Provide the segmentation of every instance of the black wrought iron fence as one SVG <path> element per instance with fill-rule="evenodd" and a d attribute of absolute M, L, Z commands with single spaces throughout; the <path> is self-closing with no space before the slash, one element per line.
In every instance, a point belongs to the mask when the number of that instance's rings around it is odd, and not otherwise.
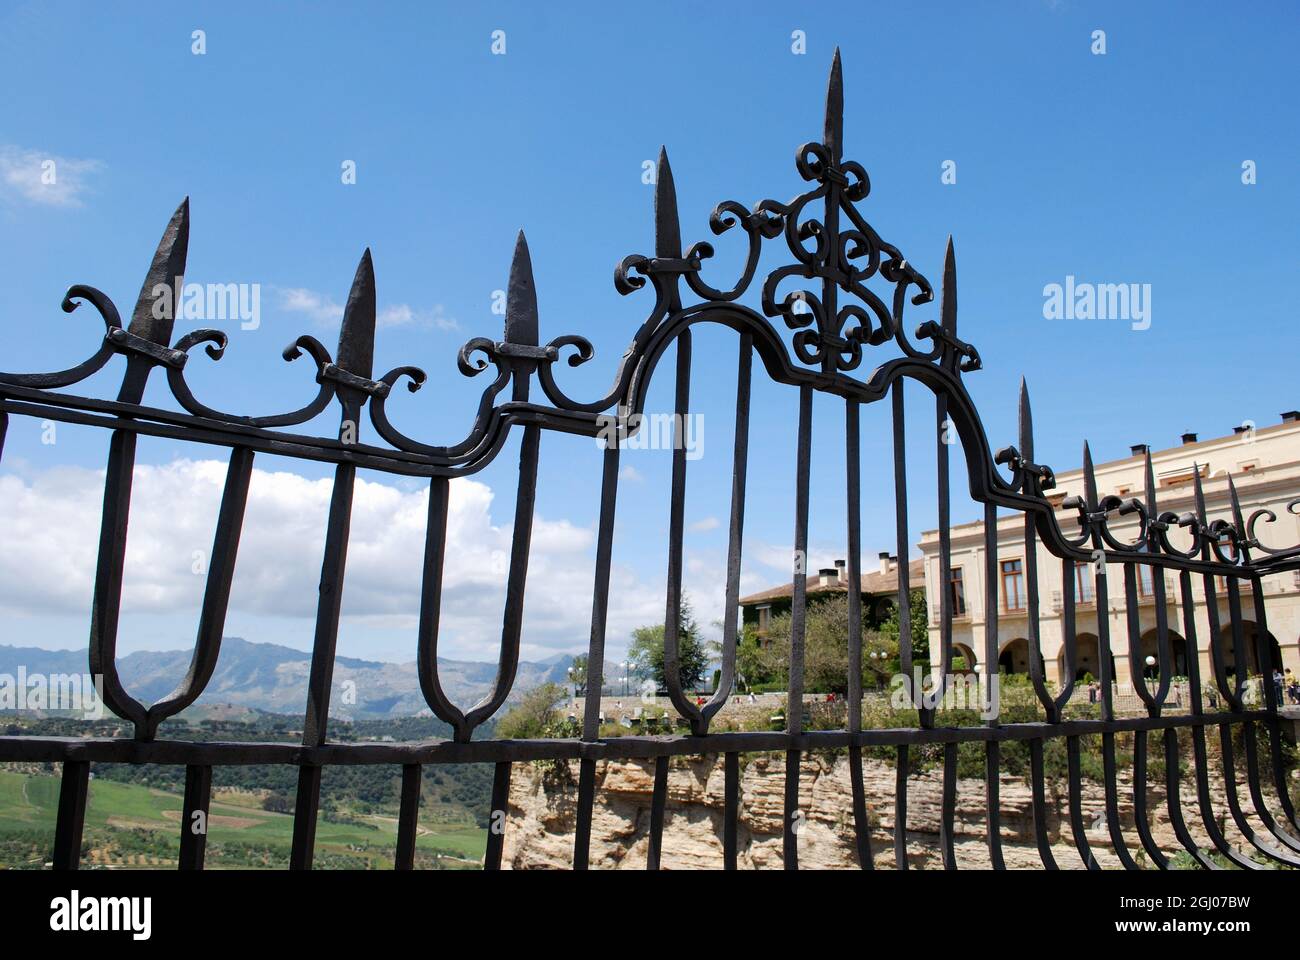
<path fill-rule="evenodd" d="M 1192 837 L 1180 808 L 1178 732 L 1191 733 L 1201 821 L 1216 853 L 1243 868 L 1260 866 L 1226 837 L 1211 809 L 1210 778 L 1221 777 L 1232 821 L 1248 843 L 1268 860 L 1300 866 L 1295 813 L 1286 788 L 1275 691 L 1265 682 L 1262 709 L 1244 703 L 1245 656 L 1228 669 L 1218 592 L 1225 585 L 1232 650 L 1245 650 L 1242 585 L 1249 585 L 1255 625 L 1266 633 L 1264 575 L 1300 568 L 1300 548 L 1277 550 L 1259 542 L 1256 527 L 1277 518 L 1265 509 L 1245 517 L 1233 488 L 1231 516 L 1210 520 L 1197 476 L 1194 512 L 1178 515 L 1160 510 L 1148 453 L 1144 500 L 1099 495 L 1088 449 L 1084 450 L 1084 494 L 1064 503 L 1079 516 L 1077 532 L 1063 530 L 1045 493 L 1055 485 L 1051 469 L 1036 462 L 1028 394 L 1021 388 L 1019 442 L 994 454 L 962 378 L 982 365 L 978 351 L 957 336 L 955 257 L 948 242 L 937 317 L 905 332 L 905 308 L 933 301 L 932 285 L 857 209 L 871 189 L 867 171 L 842 153 L 843 87 L 838 52 L 830 74 L 823 139 L 798 148 L 796 169 L 810 187 L 789 202 L 719 203 L 709 219 L 714 235 L 744 235 L 745 266 L 732 286 L 717 288 L 704 278 L 709 242 L 682 249 L 672 174 L 665 153 L 658 160 L 654 256 L 626 256 L 616 269 L 615 286 L 624 295 L 648 287 L 655 300 L 603 397 L 575 401 L 558 385 L 556 365 L 591 361 L 593 346 L 580 335 L 562 335 L 542 345 L 528 247 L 521 232 L 511 264 L 504 339 L 474 338 L 459 351 L 459 368 L 468 377 L 495 370 L 466 438 L 443 446 L 417 440 L 391 425 L 386 404 L 399 383 L 418 391 L 426 374 L 407 365 L 374 377 L 375 283 L 369 250 L 356 270 L 335 355 L 308 335 L 286 348 L 285 359 L 311 358 L 319 390 L 310 403 L 288 414 L 244 417 L 207 406 L 192 393 L 184 374 L 195 346 L 219 361 L 228 343 L 224 332 L 202 328 L 173 340 L 173 316 L 156 308 L 159 286 L 175 289 L 185 270 L 190 213 L 184 201 L 166 228 L 127 327 L 107 294 L 82 284 L 69 288 L 61 306 L 69 313 L 86 301 L 100 314 L 107 332 L 95 356 L 70 369 L 47 374 L 0 374 L 0 446 L 11 414 L 81 424 L 111 431 L 89 641 L 90 672 L 103 676 L 103 702 L 134 729 L 124 738 L 0 737 L 0 760 L 59 762 L 63 771 L 53 858 L 56 869 L 78 867 L 91 762 L 186 766 L 179 867 L 202 868 L 207 834 L 188 828 L 209 806 L 214 765 L 285 764 L 299 768 L 291 867 L 311 867 L 323 768 L 331 764 L 402 767 L 396 867 L 413 866 L 423 764 L 494 763 L 492 810 L 506 810 L 512 762 L 549 759 L 580 762 L 573 866 L 588 866 L 598 761 L 640 759 L 655 762 L 647 866 L 659 868 L 671 757 L 710 754 L 724 757 L 723 868 L 737 866 L 741 753 L 785 751 L 784 864 L 798 866 L 799 758 L 814 748 L 846 748 L 851 762 L 852 822 L 860 866 L 874 865 L 861 764 L 864 747 L 893 747 L 898 763 L 894 841 L 897 866 L 906 867 L 909 748 L 943 745 L 941 857 L 953 868 L 958 745 L 982 742 L 985 754 L 989 862 L 1003 866 L 998 777 L 1001 744 L 1023 740 L 1030 753 L 1035 837 L 1044 867 L 1054 867 L 1045 800 L 1044 744 L 1064 738 L 1068 755 L 1070 827 L 1082 863 L 1096 869 L 1081 812 L 1080 737 L 1101 735 L 1107 821 L 1114 852 L 1126 868 L 1138 867 L 1119 815 L 1116 735 L 1134 736 L 1132 799 L 1139 845 L 1157 867 L 1170 865 L 1150 832 L 1146 740 L 1163 738 L 1168 816 L 1182 846 L 1203 867 L 1217 863 Z M 916 728 L 863 728 L 861 598 L 849 589 L 847 723 L 842 730 L 803 730 L 802 711 L 790 708 L 783 732 L 710 732 L 735 678 L 752 369 L 756 355 L 769 379 L 798 390 L 790 704 L 802 699 L 813 397 L 819 393 L 845 403 L 848 583 L 861 577 L 860 408 L 887 400 L 892 415 L 901 673 L 912 675 L 904 385 L 910 378 L 933 393 L 936 440 L 940 583 L 951 573 L 949 446 L 941 435 L 950 422 L 963 448 L 970 496 L 984 505 L 985 664 L 997 663 L 997 510 L 1023 513 L 1031 680 L 1046 721 L 946 728 L 935 722 L 944 687 L 908 690 L 920 720 Z M 599 697 L 587 697 L 579 738 L 546 740 L 472 739 L 512 692 L 518 664 L 541 439 L 549 431 L 604 438 L 587 686 L 601 689 L 621 443 L 635 432 L 651 379 L 670 346 L 674 347 L 675 414 L 689 413 L 693 326 L 726 326 L 737 333 L 734 462 L 720 680 L 710 701 L 697 706 L 678 680 L 686 457 L 682 443 L 673 451 L 664 647 L 668 694 L 691 728 L 689 735 L 600 737 Z M 255 457 L 265 453 L 335 464 L 301 744 L 156 740 L 160 725 L 199 698 L 217 663 Z M 421 689 L 432 711 L 455 731 L 449 742 L 343 744 L 329 740 L 330 696 L 357 469 L 428 478 L 429 496 L 416 649 Z M 141 435 L 231 448 L 190 671 L 174 692 L 149 706 L 135 699 L 118 678 L 116 648 L 136 442 Z M 498 670 L 491 692 L 468 710 L 456 707 L 442 688 L 437 661 L 450 482 L 490 465 L 514 430 L 522 434 Z M 1116 716 L 1108 617 L 1099 615 L 1100 719 L 1067 719 L 1061 712 L 1074 691 L 1076 563 L 1092 563 L 1096 608 L 1108 610 L 1107 564 L 1122 568 L 1132 681 L 1147 716 Z M 1209 618 L 1213 681 L 1225 709 L 1204 712 L 1196 655 L 1188 657 L 1189 714 L 1165 712 L 1171 683 L 1169 600 L 1164 574 L 1153 577 L 1159 677 L 1146 679 L 1137 614 L 1138 569 L 1145 566 L 1173 574 L 1189 650 L 1196 651 L 1195 597 L 1199 589 Z M 1061 563 L 1065 678 L 1059 691 L 1048 686 L 1039 647 L 1038 541 Z M 122 386 L 112 401 L 65 393 L 119 355 L 126 361 Z M 759 312 L 739 302 L 754 284 L 763 242 L 783 238 L 792 260 L 761 279 Z M 953 613 L 949 592 L 940 590 L 940 678 L 951 672 Z M 142 405 L 146 379 L 161 366 L 180 411 Z M 334 400 L 342 413 L 337 437 L 288 432 L 324 412 Z M 868 351 L 894 342 L 901 354 L 854 379 Z M 1241 730 L 1249 806 L 1240 797 L 1232 729 Z M 1118 514 L 1137 518 L 1138 537 L 1122 541 L 1108 526 Z M 500 867 L 504 833 L 489 831 L 485 867 Z M 1206 737 L 1219 733 L 1222 769 L 1210 770 Z M 1269 777 L 1262 775 L 1258 728 L 1267 731 Z M 1259 666 L 1270 677 L 1273 652 L 1263 643 Z M 363 440 L 362 414 L 384 445 Z M 791 330 L 792 355 L 771 319 Z M 1178 547 L 1168 535 L 1176 526 L 1190 546 Z"/>

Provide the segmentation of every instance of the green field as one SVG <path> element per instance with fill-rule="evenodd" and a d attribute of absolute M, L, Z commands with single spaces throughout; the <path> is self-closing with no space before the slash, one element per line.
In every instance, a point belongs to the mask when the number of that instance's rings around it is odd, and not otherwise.
<path fill-rule="evenodd" d="M 151 787 L 96 778 L 90 784 L 82 853 L 82 867 L 166 868 L 176 866 L 182 806 L 182 796 Z M 216 791 L 210 808 L 206 864 L 210 868 L 282 868 L 288 865 L 293 826 L 293 816 L 263 810 L 256 794 Z M 53 840 L 60 778 L 45 774 L 0 770 L 0 867 L 39 867 L 48 860 Z M 358 814 L 347 817 L 348 823 L 319 819 L 316 836 L 316 867 L 391 868 L 396 839 L 395 815 Z M 486 832 L 455 810 L 425 810 L 417 843 L 417 866 L 450 868 L 473 865 L 484 855 Z"/>

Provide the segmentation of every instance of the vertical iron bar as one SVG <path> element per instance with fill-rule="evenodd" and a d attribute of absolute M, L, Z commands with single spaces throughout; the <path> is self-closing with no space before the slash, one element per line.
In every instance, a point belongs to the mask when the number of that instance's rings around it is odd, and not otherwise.
<path fill-rule="evenodd" d="M 784 804 L 783 856 L 785 870 L 798 869 L 797 834 L 802 825 L 799 807 L 799 773 L 801 753 L 795 745 L 803 731 L 804 639 L 806 611 L 807 560 L 807 538 L 809 507 L 809 486 L 813 392 L 809 385 L 800 386 L 799 420 L 797 446 L 795 541 L 795 572 L 792 594 L 789 676 L 786 717 L 787 733 L 792 747 L 786 751 Z"/>
<path fill-rule="evenodd" d="M 395 870 L 413 870 L 417 837 L 422 775 L 422 767 L 419 763 L 403 764 L 397 841 L 395 855 Z"/>
<path fill-rule="evenodd" d="M 687 697 L 681 682 L 679 636 L 681 622 L 683 565 L 682 561 L 686 488 L 686 452 L 684 443 L 675 442 L 672 459 L 671 492 L 669 530 L 669 548 L 664 639 L 664 676 L 670 699 L 682 716 L 694 719 L 699 713 L 698 707 Z M 676 375 L 674 411 L 676 420 L 675 437 L 680 435 L 683 418 L 689 415 L 690 378 L 692 350 L 691 332 L 687 328 L 678 336 L 676 352 Z"/>
<path fill-rule="evenodd" d="M 1000 710 L 1000 677 L 998 669 L 999 641 L 998 558 L 997 535 L 997 506 L 990 501 L 984 504 L 984 538 L 985 566 L 983 675 L 985 683 L 984 704 L 987 715 L 986 724 L 991 727 L 999 726 Z M 991 868 L 1005 869 L 1000 832 L 1000 742 L 991 738 L 986 744 L 985 776 L 987 841 Z"/>
<path fill-rule="evenodd" d="M 800 388 L 798 431 L 794 544 L 795 558 L 792 597 L 790 636 L 790 654 L 786 729 L 792 739 L 802 734 L 802 718 L 804 675 L 804 636 L 806 621 L 807 553 L 809 503 L 809 484 L 811 445 L 811 428 L 813 393 L 811 387 L 805 385 Z M 793 811 L 786 809 L 787 819 Z"/>
<path fill-rule="evenodd" d="M 1150 716 L 1157 717 L 1160 713 L 1160 700 L 1153 696 L 1148 688 L 1144 673 L 1145 665 L 1142 650 L 1140 616 L 1137 587 L 1138 568 L 1136 562 L 1126 560 L 1123 564 L 1126 619 L 1128 640 L 1128 649 L 1131 683 L 1146 707 Z"/>
<path fill-rule="evenodd" d="M 143 706 L 128 696 L 121 685 L 116 666 L 116 648 L 125 560 L 126 544 L 137 437 L 135 433 L 116 429 L 111 436 L 106 472 L 90 631 L 89 668 L 91 674 L 102 678 L 102 695 L 106 706 L 135 725 L 137 737 L 144 735 L 145 712 Z"/>
<path fill-rule="evenodd" d="M 862 656 L 861 558 L 860 404 L 853 400 L 846 400 L 846 488 L 848 555 L 847 559 L 848 635 L 849 658 L 847 696 L 847 724 L 850 733 L 859 733 L 862 728 Z M 870 824 L 867 812 L 863 779 L 861 746 L 854 744 L 849 747 L 849 756 L 854 832 L 859 864 L 863 870 L 874 867 L 870 842 Z"/>
<path fill-rule="evenodd" d="M 903 381 L 899 378 L 891 388 L 893 432 L 893 461 L 894 469 L 897 570 L 898 577 L 897 598 L 899 617 L 899 648 L 900 670 L 903 675 L 904 688 L 909 692 L 912 702 L 917 706 L 921 727 L 930 727 L 932 720 L 922 701 L 922 690 L 913 690 L 913 654 L 911 634 L 911 615 L 908 558 L 910 550 L 908 526 L 905 435 L 905 414 Z"/>
<path fill-rule="evenodd" d="M 618 482 L 619 448 L 616 438 L 604 451 L 601 501 L 598 531 L 592 614 L 585 691 L 582 739 L 594 742 L 599 736 L 601 695 L 602 691 L 610 575 Z M 573 860 L 575 869 L 586 869 L 589 861 L 590 836 L 595 790 L 595 760 L 585 759 L 580 763 L 579 791 L 574 843 Z"/>
<path fill-rule="evenodd" d="M 658 870 L 660 866 L 664 821 L 667 793 L 667 783 L 669 759 L 666 755 L 655 758 L 655 770 L 647 854 L 647 870 Z"/>
<path fill-rule="evenodd" d="M 860 867 L 864 869 L 875 869 L 870 839 L 870 822 L 866 806 L 862 764 L 861 746 L 853 745 L 849 749 L 849 758 L 856 848 Z"/>
<path fill-rule="evenodd" d="M 1096 870 L 1100 869 L 1091 851 L 1086 835 L 1081 806 L 1081 787 L 1080 744 L 1078 734 L 1066 737 L 1068 770 L 1069 806 L 1071 827 L 1077 849 L 1084 867 L 1089 870 Z"/>
<path fill-rule="evenodd" d="M 738 363 L 733 459 L 733 467 L 725 600 L 720 671 L 718 685 L 695 728 L 695 733 L 706 734 L 709 718 L 725 704 L 735 682 L 735 665 L 740 634 L 739 615 L 740 582 L 747 473 L 752 354 L 752 334 L 746 333 L 740 337 Z"/>
<path fill-rule="evenodd" d="M 1098 637 L 1099 669 L 1102 690 L 1101 719 L 1111 723 L 1114 719 L 1114 691 L 1115 681 L 1111 648 L 1108 583 L 1105 555 L 1099 549 L 1094 551 L 1094 591 L 1096 598 Z M 1102 735 L 1103 775 L 1105 794 L 1105 821 L 1115 854 L 1126 870 L 1138 870 L 1139 866 L 1128 851 L 1124 837 L 1119 812 L 1115 734 L 1107 730 Z M 1099 545 L 1099 538 L 1094 536 L 1094 548 Z"/>
<path fill-rule="evenodd" d="M 1043 752 L 1044 742 L 1042 738 L 1035 738 L 1028 741 L 1030 751 L 1032 806 L 1035 833 L 1039 854 L 1045 869 L 1054 870 L 1059 869 L 1051 850 L 1050 839 L 1046 813 L 1044 778 Z"/>
<path fill-rule="evenodd" d="M 849 733 L 861 732 L 862 682 L 861 536 L 860 441 L 859 402 L 846 399 L 846 494 L 848 551 L 847 560 L 848 637 L 847 720 Z M 856 810 L 858 797 L 855 789 L 854 802 Z M 855 828 L 860 830 L 861 826 L 855 819 Z"/>
<path fill-rule="evenodd" d="M 322 770 L 319 765 L 304 765 L 299 767 L 290 862 L 290 868 L 294 870 L 311 870 L 314 857 L 314 841 L 316 832 Z"/>
<path fill-rule="evenodd" d="M 246 447 L 234 447 L 231 453 L 216 526 L 195 645 L 187 674 L 174 691 L 147 709 L 144 727 L 146 737 L 152 739 L 164 717 L 173 715 L 192 703 L 201 695 L 217 665 L 230 597 L 251 480 L 254 452 Z"/>
<path fill-rule="evenodd" d="M 1147 788 L 1148 744 L 1147 731 L 1139 728 L 1134 734 L 1133 780 L 1135 825 L 1142 845 L 1154 864 L 1160 869 L 1164 870 L 1169 868 L 1168 860 L 1155 842 L 1151 832 L 1147 809 Z"/>
<path fill-rule="evenodd" d="M 308 686 L 308 698 L 303 737 L 304 746 L 317 747 L 324 743 L 327 735 L 328 715 L 349 536 L 356 469 L 350 462 L 337 465 L 330 505 L 319 589 L 319 594 L 313 650 Z"/>
<path fill-rule="evenodd" d="M 896 764 L 894 846 L 896 869 L 903 870 L 908 869 L 906 837 L 909 747 L 900 743 L 897 747 Z"/>
<path fill-rule="evenodd" d="M 950 462 L 947 395 L 939 392 L 936 396 L 936 450 L 939 580 L 940 672 L 934 687 L 931 702 L 933 710 L 938 710 L 951 667 L 953 610 L 951 578 Z M 907 560 L 906 555 L 900 549 L 899 556 L 900 573 Z"/>
<path fill-rule="evenodd" d="M 79 865 L 85 814 L 87 805 L 90 762 L 78 760 L 65 760 L 63 765 L 59 796 L 54 847 L 52 860 L 54 870 L 77 870 Z"/>
<path fill-rule="evenodd" d="M 587 869 L 591 850 L 591 808 L 595 803 L 595 761 L 585 758 L 578 762 L 577 787 L 577 826 L 573 834 L 573 870 L 583 870 Z"/>
<path fill-rule="evenodd" d="M 944 758 L 940 831 L 940 846 L 943 865 L 946 870 L 957 870 L 957 861 L 955 856 L 954 841 L 958 747 L 957 742 L 946 742 L 944 746 Z"/>
<path fill-rule="evenodd" d="M 724 829 L 723 833 L 724 869 L 734 871 L 737 867 L 738 840 L 737 835 L 739 804 L 739 775 L 738 752 L 727 752 L 724 756 Z"/>
<path fill-rule="evenodd" d="M 595 784 L 595 759 L 584 758 L 580 760 L 579 773 L 577 817 L 574 839 L 573 856 L 573 870 L 582 871 L 587 870 L 589 863 L 591 822 L 594 802 Z"/>
<path fill-rule="evenodd" d="M 540 427 L 530 424 L 524 428 L 520 446 L 517 489 L 502 628 L 502 637 L 497 671 L 492 691 L 466 712 L 464 722 L 468 732 L 492 716 L 508 697 L 514 683 L 519 662 L 524 606 L 536 497 L 540 439 Z M 526 381 L 516 379 L 516 397 L 526 396 Z"/>
<path fill-rule="evenodd" d="M 207 835 L 210 824 L 209 811 L 210 805 L 212 770 L 211 765 L 186 765 L 186 770 L 178 866 L 182 870 L 200 870 L 204 869 Z"/>
<path fill-rule="evenodd" d="M 508 802 L 512 765 L 508 760 L 495 763 L 491 799 L 491 805 L 489 827 L 484 865 L 484 870 L 500 870 L 504 843 L 504 831 L 507 818 Z"/>
<path fill-rule="evenodd" d="M 1045 667 L 1041 650 L 1040 594 L 1037 558 L 1037 532 L 1034 515 L 1026 512 L 1024 518 L 1024 565 L 1026 590 L 1029 673 L 1032 684 L 1046 715 L 1047 723 L 1059 722 L 1059 710 L 1053 697 L 1046 687 Z"/>
<path fill-rule="evenodd" d="M 1166 786 L 1167 806 L 1171 825 L 1179 842 L 1193 859 L 1202 867 L 1209 870 L 1218 870 L 1223 869 L 1209 857 L 1196 843 L 1187 828 L 1182 812 L 1180 791 L 1179 748 L 1177 732 L 1176 728 L 1165 728 L 1163 737 L 1166 772 Z"/>

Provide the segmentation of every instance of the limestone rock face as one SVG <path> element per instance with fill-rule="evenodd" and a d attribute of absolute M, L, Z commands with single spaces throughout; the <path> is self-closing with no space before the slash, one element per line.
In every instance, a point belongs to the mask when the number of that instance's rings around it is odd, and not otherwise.
<path fill-rule="evenodd" d="M 572 862 L 578 768 L 576 761 L 567 765 L 516 763 L 512 776 L 502 865 L 515 869 L 568 867 Z M 720 869 L 722 862 L 724 772 L 721 756 L 673 759 L 669 774 L 661 864 L 664 869 Z M 645 868 L 653 779 L 653 761 L 598 761 L 590 851 L 591 868 Z M 799 866 L 808 869 L 857 869 L 858 861 L 853 832 L 849 758 L 804 754 L 800 764 Z M 780 756 L 742 755 L 740 811 L 738 821 L 738 867 L 768 869 L 783 867 L 784 758 Z M 934 770 L 908 777 L 906 844 L 909 867 L 931 869 L 942 868 L 938 838 L 942 806 L 942 771 Z M 1023 778 L 1000 776 L 1001 839 L 1007 867 L 1042 869 L 1034 832 L 1031 788 Z M 862 765 L 875 865 L 894 867 L 895 767 L 882 761 L 867 758 Z M 964 868 L 988 868 L 985 785 L 982 779 L 959 779 L 953 837 L 958 864 Z M 1052 853 L 1061 868 L 1083 868 L 1069 823 L 1067 785 L 1049 783 L 1045 799 Z M 1082 818 L 1093 855 L 1101 867 L 1119 867 L 1104 820 L 1105 796 L 1102 785 L 1084 780 L 1081 801 Z M 1170 856 L 1182 849 L 1170 825 L 1164 789 L 1148 785 L 1148 809 L 1156 844 Z M 1184 778 L 1180 792 L 1183 815 L 1198 846 L 1209 849 L 1194 791 Z M 1132 782 L 1120 779 L 1120 815 L 1130 853 L 1136 857 L 1141 846 L 1133 826 Z M 1219 824 L 1227 810 L 1220 788 L 1211 794 Z"/>

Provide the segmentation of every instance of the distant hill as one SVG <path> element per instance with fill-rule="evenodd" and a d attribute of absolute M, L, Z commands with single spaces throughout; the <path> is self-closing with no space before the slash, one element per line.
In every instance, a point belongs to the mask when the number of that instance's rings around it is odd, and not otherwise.
<path fill-rule="evenodd" d="M 271 643 L 253 643 L 237 637 L 224 637 L 216 671 L 194 707 L 227 704 L 285 715 L 304 712 L 311 653 Z M 401 717 L 430 712 L 420 691 L 416 664 L 372 661 L 337 656 L 331 702 L 331 715 L 354 718 Z M 147 704 L 169 694 L 187 671 L 191 657 L 190 650 L 142 651 L 119 657 L 118 670 L 127 692 Z M 0 645 L 0 673 L 16 677 L 20 665 L 30 674 L 84 674 L 88 667 L 86 650 L 60 651 Z M 496 672 L 496 663 L 439 659 L 440 680 L 449 699 L 465 708 L 490 691 Z M 565 683 L 572 656 L 561 654 L 540 662 L 520 662 L 512 693 L 515 697 L 545 682 Z M 617 668 L 608 663 L 605 676 L 613 676 Z"/>

